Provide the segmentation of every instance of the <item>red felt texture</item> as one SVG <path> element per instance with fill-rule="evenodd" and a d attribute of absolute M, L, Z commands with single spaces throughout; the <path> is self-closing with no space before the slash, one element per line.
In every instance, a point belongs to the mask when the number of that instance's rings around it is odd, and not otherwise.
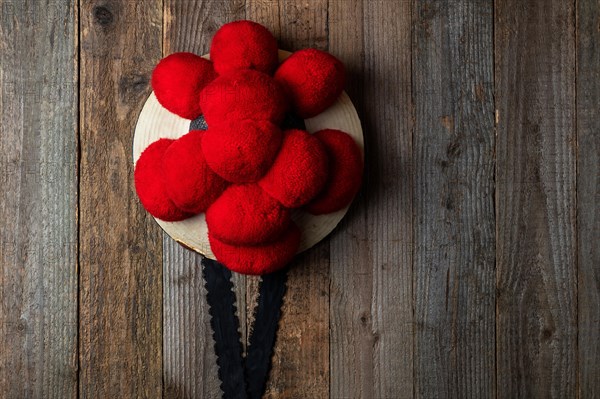
<path fill-rule="evenodd" d="M 258 180 L 265 174 L 272 164 L 280 148 L 282 139 L 282 132 L 277 126 L 267 121 L 256 121 L 247 119 L 240 121 L 233 120 L 210 125 L 202 140 L 202 147 L 205 158 L 208 164 L 218 175 L 231 182 L 237 183 L 254 182 Z"/>
<path fill-rule="evenodd" d="M 222 26 L 215 34 L 212 40 L 210 51 L 210 57 L 214 64 L 216 71 L 220 74 L 225 74 L 236 70 L 249 69 L 254 69 L 268 74 L 272 74 L 278 63 L 278 45 L 276 40 L 272 34 L 263 26 L 257 23 L 246 20 L 242 20 L 229 23 Z"/>
<path fill-rule="evenodd" d="M 210 61 L 190 53 L 176 53 L 162 59 L 153 71 L 151 83 L 157 99 L 164 108 L 184 118 L 194 120 L 202 114 L 208 126 L 206 131 L 194 130 L 176 140 L 161 139 L 149 146 L 140 156 L 135 169 L 135 185 L 142 204 L 152 215 L 166 221 L 179 221 L 205 211 L 210 245 L 216 259 L 235 272 L 256 275 L 270 273 L 282 268 L 292 259 L 299 247 L 302 233 L 291 217 L 293 209 L 299 208 L 314 215 L 336 212 L 348 206 L 360 189 L 363 171 L 362 151 L 351 136 L 341 130 L 325 129 L 312 135 L 301 129 L 286 129 L 281 127 L 288 112 L 304 119 L 315 117 L 331 107 L 343 92 L 346 76 L 343 64 L 331 54 L 315 49 L 306 49 L 295 52 L 279 65 L 277 39 L 263 26 L 247 19 L 224 24 L 214 35 L 210 50 Z"/>
<path fill-rule="evenodd" d="M 306 204 L 318 194 L 326 182 L 328 174 L 328 161 L 326 152 L 320 141 L 307 132 L 299 129 L 292 129 L 284 132 L 284 136 L 281 148 L 271 168 L 263 178 L 259 181 L 259 185 L 270 195 L 289 208 L 296 208 Z"/>
<path fill-rule="evenodd" d="M 278 239 L 286 230 L 291 223 L 290 212 L 277 201 L 264 192 L 257 184 L 231 185 L 209 208 L 206 213 L 206 221 L 210 233 L 219 240 L 232 245 L 253 245 L 272 242 Z"/>
<path fill-rule="evenodd" d="M 292 222 L 291 224 L 278 241 L 267 244 L 254 246 L 238 246 L 226 244 L 213 236 L 209 229 L 209 241 L 213 252 L 219 261 L 233 271 L 240 273 L 254 275 L 258 275 L 270 273 L 278 270 L 284 267 L 293 257 L 298 249 L 301 236 L 301 230 Z"/>
<path fill-rule="evenodd" d="M 304 49 L 294 53 L 283 62 L 275 73 L 275 78 L 288 90 L 294 110 L 301 118 L 311 118 L 321 113 L 332 105 L 342 93 L 346 79 L 344 66 L 339 60 L 330 54 L 316 49 Z"/>
<path fill-rule="evenodd" d="M 337 211 L 346 207 L 352 200 L 357 193 L 361 185 L 363 165 L 361 150 L 356 143 L 353 138 L 343 131 L 331 129 L 326 129 L 315 133 L 314 136 L 319 139 L 324 146 L 328 156 L 329 164 L 329 176 L 326 184 L 324 188 L 319 194 L 306 208 L 309 212 L 315 215 L 325 214 Z"/>
<path fill-rule="evenodd" d="M 194 130 L 179 138 L 167 149 L 163 158 L 162 166 L 167 194 L 179 208 L 193 214 L 204 212 L 221 194 L 229 184 L 211 170 L 208 166 L 203 156 L 201 144 L 204 131 Z"/>
<path fill-rule="evenodd" d="M 247 119 L 271 121 L 276 124 L 282 121 L 284 116 L 288 109 L 288 101 L 282 86 L 269 75 L 253 70 L 240 70 L 220 76 L 207 86 L 200 94 L 200 105 L 208 125 L 229 120 L 242 120 Z"/>
<path fill-rule="evenodd" d="M 175 114 L 187 119 L 196 119 L 202 112 L 199 102 L 199 94 L 205 86 L 217 77 L 211 61 L 202 58 L 197 55 L 190 53 L 181 52 L 172 54 L 162 59 L 155 68 L 152 75 L 151 84 L 158 101 L 163 107 Z"/>
<path fill-rule="evenodd" d="M 166 221 L 179 221 L 187 218 L 192 215 L 180 209 L 169 199 L 166 193 L 161 164 L 166 150 L 172 144 L 174 140 L 166 139 L 161 139 L 149 145 L 142 153 L 135 166 L 134 177 L 136 191 L 141 202 L 145 209 L 153 216 Z"/>

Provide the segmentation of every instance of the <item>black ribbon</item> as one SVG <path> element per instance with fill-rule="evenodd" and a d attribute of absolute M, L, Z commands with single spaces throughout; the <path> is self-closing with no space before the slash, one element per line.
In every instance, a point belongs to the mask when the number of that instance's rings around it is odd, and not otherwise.
<path fill-rule="evenodd" d="M 231 279 L 231 271 L 216 261 L 203 257 L 203 276 L 205 280 L 210 315 L 218 367 L 218 374 L 221 381 L 221 388 L 224 394 L 224 398 L 239 399 L 247 399 L 245 376 L 243 365 L 242 348 L 239 333 L 239 321 L 236 315 L 235 296 Z"/>
<path fill-rule="evenodd" d="M 218 367 L 218 372 L 224 399 L 260 399 L 264 394 L 271 365 L 271 359 L 281 312 L 281 307 L 286 288 L 286 282 L 287 274 L 285 269 L 274 273 L 262 276 L 259 288 L 259 295 L 254 326 L 250 336 L 246 359 L 243 358 L 239 330 L 239 321 L 236 315 L 235 296 L 231 279 L 231 271 L 216 261 L 203 257 L 203 274 L 206 285 L 208 302 Z"/>

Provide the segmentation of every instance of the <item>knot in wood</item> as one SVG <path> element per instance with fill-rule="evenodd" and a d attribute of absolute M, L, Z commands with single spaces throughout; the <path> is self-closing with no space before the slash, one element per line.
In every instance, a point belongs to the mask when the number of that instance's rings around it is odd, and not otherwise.
<path fill-rule="evenodd" d="M 113 21 L 114 19 L 113 14 L 107 7 L 103 6 L 97 6 L 93 9 L 93 13 L 95 22 L 103 26 L 105 26 L 110 25 Z"/>

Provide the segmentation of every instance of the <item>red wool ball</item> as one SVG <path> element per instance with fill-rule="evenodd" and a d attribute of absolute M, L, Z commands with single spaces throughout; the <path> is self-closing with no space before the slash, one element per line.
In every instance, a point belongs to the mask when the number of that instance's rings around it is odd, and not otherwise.
<path fill-rule="evenodd" d="M 357 193 L 361 185 L 363 165 L 361 150 L 351 136 L 346 133 L 339 130 L 329 129 L 325 129 L 314 134 L 323 144 L 328 155 L 329 163 L 329 175 L 328 180 L 324 188 L 314 200 L 307 206 L 307 210 L 311 213 L 315 215 L 325 214 L 337 211 L 346 207 L 352 200 Z"/>
<path fill-rule="evenodd" d="M 242 69 L 254 69 L 265 73 L 272 74 L 278 63 L 278 45 L 276 40 L 272 34 L 263 26 L 257 23 L 246 20 L 242 20 L 229 23 L 224 25 L 217 31 L 212 40 L 210 51 L 210 56 L 218 73 L 223 74 Z"/>
<path fill-rule="evenodd" d="M 163 171 L 167 193 L 173 202 L 181 209 L 194 214 L 204 212 L 221 194 L 227 186 L 227 182 L 213 172 L 208 166 L 202 153 L 201 144 L 204 131 L 194 130 L 179 138 L 166 150 L 162 164 Z"/>
<path fill-rule="evenodd" d="M 279 202 L 268 195 L 257 184 L 231 185 L 209 208 L 206 213 L 206 220 L 208 228 L 211 234 L 222 242 L 233 245 L 255 245 L 274 241 L 287 229 L 291 222 L 290 211 L 282 206 Z"/>
<path fill-rule="evenodd" d="M 226 121 L 222 123 L 212 124 L 205 133 L 202 142 L 202 147 L 205 158 L 210 168 L 223 178 L 234 183 L 254 182 L 258 180 L 265 174 L 272 164 L 280 148 L 282 139 L 282 132 L 277 126 L 267 121 L 241 120 L 243 121 Z"/>
<path fill-rule="evenodd" d="M 253 246 L 237 246 L 227 244 L 219 240 L 211 234 L 209 229 L 209 240 L 211 248 L 217 259 L 220 262 L 233 271 L 244 274 L 258 275 L 270 273 L 281 269 L 290 262 L 298 249 L 301 236 L 301 231 L 293 222 L 288 229 L 279 240 L 268 244 Z"/>
<path fill-rule="evenodd" d="M 173 113 L 184 118 L 193 120 L 199 116 L 202 112 L 198 99 L 203 88 L 217 77 L 212 62 L 192 53 L 181 52 L 172 54 L 162 59 L 155 68 L 152 75 L 151 84 L 157 99 L 162 106 Z"/>
<path fill-rule="evenodd" d="M 141 202 L 145 209 L 152 215 L 157 218 L 167 221 L 177 221 L 185 219 L 192 215 L 178 208 L 170 199 L 166 193 L 161 164 L 166 150 L 172 144 L 174 140 L 166 139 L 161 139 L 149 145 L 142 153 L 135 166 L 134 177 L 136 191 Z"/>
<path fill-rule="evenodd" d="M 301 118 L 310 118 L 319 114 L 332 105 L 342 93 L 345 83 L 345 70 L 343 64 L 336 58 L 330 54 L 316 49 L 304 49 L 294 53 L 284 61 L 275 73 L 275 78 L 286 87 L 291 97 L 291 101 L 295 111 Z"/>
<path fill-rule="evenodd" d="M 241 120 L 245 119 L 262 120 L 267 120 L 277 124 L 282 121 L 288 108 L 288 101 L 281 85 L 270 76 L 254 70 L 240 70 L 218 77 L 203 90 L 200 95 L 200 105 L 204 113 L 204 117 L 209 127 L 213 124 L 228 120 Z"/>
<path fill-rule="evenodd" d="M 295 129 L 285 131 L 281 148 L 271 168 L 263 178 L 259 181 L 259 185 L 270 195 L 289 208 L 295 208 L 306 204 L 320 192 L 327 180 L 328 174 L 328 161 L 326 152 L 321 142 L 306 131 Z"/>

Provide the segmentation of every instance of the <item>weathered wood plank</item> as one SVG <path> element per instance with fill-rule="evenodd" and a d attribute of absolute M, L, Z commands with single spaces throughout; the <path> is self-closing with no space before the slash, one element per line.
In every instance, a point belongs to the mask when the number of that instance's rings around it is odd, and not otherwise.
<path fill-rule="evenodd" d="M 163 259 L 164 277 L 163 320 L 164 335 L 163 339 L 165 398 L 215 398 L 221 396 L 214 345 L 201 270 L 200 256 L 193 254 L 165 235 L 163 239 L 164 254 Z M 218 28 L 226 22 L 245 18 L 244 1 L 225 2 L 221 1 L 204 1 L 200 2 L 172 0 L 166 0 L 164 4 L 164 18 L 165 22 L 163 56 L 180 51 L 187 51 L 202 55 L 209 52 L 211 39 Z M 242 336 L 245 336 L 245 277 L 234 273 L 234 282 L 238 299 L 238 307 Z"/>
<path fill-rule="evenodd" d="M 327 276 L 329 259 L 328 258 L 329 246 L 327 242 L 322 242 L 311 249 L 308 253 L 298 256 L 290 265 L 287 290 L 282 309 L 282 315 L 275 345 L 270 376 L 264 398 L 327 398 L 329 394 L 329 353 L 328 280 Z"/>
<path fill-rule="evenodd" d="M 326 50 L 328 46 L 328 34 L 327 30 L 328 24 L 328 0 L 318 0 L 309 2 L 278 0 L 278 7 L 275 0 L 254 0 L 255 3 L 259 2 L 262 3 L 262 8 L 272 8 L 273 12 L 272 16 L 268 21 L 274 21 L 275 12 L 279 11 L 279 26 L 268 26 L 275 34 L 279 33 L 278 37 L 280 48 L 290 51 L 311 47 Z M 264 18 L 266 13 L 264 11 L 260 16 Z M 262 23 L 268 23 L 267 18 Z"/>
<path fill-rule="evenodd" d="M 533 1 L 503 0 L 497 2 L 495 11 L 497 131 L 497 329 L 497 397 L 558 398 L 574 397 L 577 383 L 577 310 L 575 218 L 576 203 L 575 194 L 575 38 L 574 3 L 557 0 L 537 0 Z"/>
<path fill-rule="evenodd" d="M 600 214 L 599 210 L 600 198 L 600 122 L 598 115 L 600 104 L 600 52 L 598 48 L 600 41 L 600 5 L 597 1 L 587 0 L 578 0 L 577 5 L 577 91 L 577 211 L 578 291 L 578 355 L 579 359 L 578 374 L 579 397 L 584 398 L 600 398 L 600 319 L 600 250 L 597 245 L 600 235 Z"/>
<path fill-rule="evenodd" d="M 138 202 L 133 183 L 132 145 L 133 129 L 142 106 L 149 93 L 149 82 L 152 69 L 161 56 L 162 28 L 162 0 L 139 1 L 81 1 L 81 78 L 80 125 L 81 159 L 80 178 L 80 338 L 79 347 L 81 367 L 79 392 L 81 397 L 156 398 L 162 396 L 162 319 L 162 246 L 160 230 Z"/>
<path fill-rule="evenodd" d="M 309 250 L 306 254 L 299 256 L 290 267 L 287 292 L 284 301 L 278 334 L 273 357 L 273 365 L 266 391 L 265 398 L 326 398 L 329 393 L 329 281 L 328 276 L 329 258 L 329 243 L 326 241 Z M 246 17 L 268 27 L 278 39 L 281 49 L 292 51 L 307 47 L 326 49 L 327 43 L 327 0 L 312 1 L 307 3 L 271 0 L 248 0 L 246 4 Z M 248 278 L 246 299 L 248 312 L 248 327 L 253 322 L 253 309 L 256 303 L 258 283 L 255 278 Z"/>
<path fill-rule="evenodd" d="M 280 17 L 282 6 L 280 0 L 246 0 L 245 10 L 246 8 L 246 17 L 250 20 L 260 23 L 268 28 L 278 40 L 280 44 L 280 48 L 283 48 L 280 39 L 282 29 L 286 30 L 287 26 L 281 26 Z M 288 51 L 292 51 L 289 48 Z"/>
<path fill-rule="evenodd" d="M 413 95 L 415 106 L 414 152 L 415 156 L 415 218 L 414 303 L 416 328 L 415 335 L 415 392 L 417 397 L 494 397 L 495 379 L 495 270 L 494 158 L 493 39 L 493 1 L 470 1 L 442 2 L 429 0 L 414 2 L 413 72 Z"/>
<path fill-rule="evenodd" d="M 75 398 L 77 394 L 77 107 L 77 14 L 74 1 L 6 1 L 0 1 L 0 139 L 0 220 L 2 225 L 0 239 L 0 398 Z"/>
<path fill-rule="evenodd" d="M 221 396 L 217 371 L 217 366 L 206 298 L 206 292 L 202 275 L 201 256 L 167 242 L 166 237 L 163 246 L 164 273 L 163 282 L 164 289 L 163 304 L 163 336 L 164 398 L 216 398 Z"/>
<path fill-rule="evenodd" d="M 330 51 L 344 60 L 349 72 L 348 91 L 359 111 L 365 135 L 367 165 L 362 193 L 345 220 L 334 233 L 331 246 L 331 398 L 412 398 L 413 388 L 412 244 L 413 240 L 412 216 L 413 210 L 412 188 L 413 182 L 411 76 L 411 1 L 393 2 L 377 0 L 366 2 L 331 1 L 329 5 L 329 21 Z"/>

